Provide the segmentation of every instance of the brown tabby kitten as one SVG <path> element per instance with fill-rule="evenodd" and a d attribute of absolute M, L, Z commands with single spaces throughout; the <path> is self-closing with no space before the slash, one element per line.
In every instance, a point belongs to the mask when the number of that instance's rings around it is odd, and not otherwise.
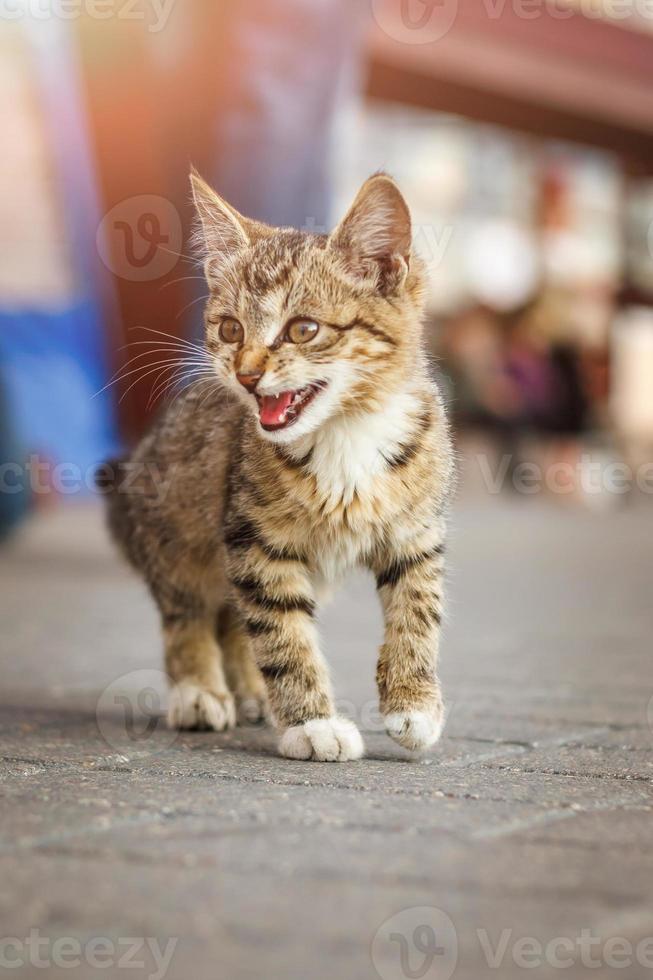
<path fill-rule="evenodd" d="M 340 762 L 362 756 L 362 737 L 352 722 L 336 715 L 327 668 L 319 649 L 315 618 L 319 595 L 353 566 L 365 566 L 374 572 L 387 626 L 376 669 L 380 703 L 389 735 L 410 750 L 424 749 L 438 740 L 443 724 L 443 707 L 436 669 L 441 618 L 445 509 L 453 478 L 452 452 L 442 403 L 428 370 L 420 336 L 426 280 L 422 261 L 413 253 L 410 212 L 395 183 L 385 175 L 372 176 L 363 186 L 346 217 L 329 237 L 271 228 L 242 217 L 193 172 L 191 178 L 206 256 L 205 270 L 210 290 L 206 311 L 206 349 L 221 386 L 190 385 L 137 448 L 130 463 L 137 482 L 130 493 L 110 492 L 110 522 L 116 538 L 148 583 L 162 615 L 167 671 L 172 682 L 168 722 L 174 727 L 226 729 L 235 725 L 237 707 L 244 718 L 255 721 L 269 711 L 279 731 L 282 756 Z M 166 481 L 166 495 L 158 493 L 151 473 Z"/>

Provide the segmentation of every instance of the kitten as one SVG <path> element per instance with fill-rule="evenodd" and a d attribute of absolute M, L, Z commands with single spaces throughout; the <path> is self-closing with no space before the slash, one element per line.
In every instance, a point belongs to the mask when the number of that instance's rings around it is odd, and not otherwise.
<path fill-rule="evenodd" d="M 162 616 L 166 668 L 171 684 L 168 718 L 172 727 L 225 729 L 234 726 L 237 713 L 254 722 L 269 711 L 280 733 L 279 752 L 289 758 L 344 762 L 363 755 L 363 741 L 353 722 L 336 715 L 327 667 L 319 649 L 315 618 L 319 595 L 354 565 L 373 571 L 387 624 L 376 676 L 387 733 L 410 750 L 424 749 L 439 739 L 444 709 L 436 670 L 441 617 L 445 511 L 453 480 L 453 458 L 443 406 L 422 351 L 421 324 L 425 294 L 425 266 L 413 252 L 409 209 L 395 183 L 382 173 L 367 180 L 340 226 L 329 237 L 268 227 L 240 216 L 194 172 L 191 177 L 210 291 L 206 309 L 206 350 L 221 385 L 193 384 L 177 399 L 132 455 L 132 471 L 140 474 L 130 493 L 110 492 L 109 509 L 113 534 L 148 584 Z M 158 494 L 151 473 L 168 482 L 165 496 Z"/>

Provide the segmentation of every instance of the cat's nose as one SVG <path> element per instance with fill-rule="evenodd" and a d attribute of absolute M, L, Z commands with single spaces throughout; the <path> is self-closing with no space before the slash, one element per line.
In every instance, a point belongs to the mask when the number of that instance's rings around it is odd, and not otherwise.
<path fill-rule="evenodd" d="M 259 381 L 263 375 L 263 372 L 255 372 L 253 373 L 237 373 L 236 377 L 239 383 L 249 392 L 253 394 Z"/>

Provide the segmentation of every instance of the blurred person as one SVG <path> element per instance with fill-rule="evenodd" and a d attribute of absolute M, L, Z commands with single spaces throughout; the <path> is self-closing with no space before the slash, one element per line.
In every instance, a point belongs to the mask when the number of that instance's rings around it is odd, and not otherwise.
<path fill-rule="evenodd" d="M 525 456 L 527 443 L 529 455 L 535 450 L 546 468 L 559 462 L 557 484 L 562 487 L 564 473 L 567 480 L 564 489 L 570 493 L 576 490 L 576 480 L 582 448 L 581 437 L 587 429 L 589 410 L 579 351 L 560 328 L 560 311 L 553 297 L 542 292 L 534 301 L 511 313 L 499 314 L 488 307 L 476 306 L 449 320 L 443 335 L 443 351 L 453 386 L 453 417 L 459 430 L 465 433 L 481 431 L 491 438 L 498 456 L 509 457 L 505 486 L 513 486 L 511 476 Z"/>
<path fill-rule="evenodd" d="M 477 303 L 449 319 L 442 324 L 438 353 L 443 358 L 443 376 L 449 384 L 450 413 L 453 421 L 457 445 L 464 460 L 489 463 L 491 469 L 504 472 L 503 486 L 511 485 L 513 472 L 520 458 L 520 397 L 518 387 L 506 370 L 505 347 L 500 315 L 487 306 Z M 463 482 L 465 486 L 473 485 L 480 472 L 467 466 Z"/>
<path fill-rule="evenodd" d="M 516 388 L 506 374 L 504 347 L 499 315 L 488 307 L 479 305 L 465 310 L 446 322 L 443 329 L 441 347 L 453 387 L 453 419 L 458 428 L 480 428 L 492 431 L 500 428 L 518 412 L 519 405 Z"/>
<path fill-rule="evenodd" d="M 215 185 L 240 211 L 267 223 L 318 231 L 326 229 L 331 216 L 331 190 L 329 174 L 334 118 L 342 94 L 357 83 L 361 53 L 362 25 L 360 8 L 348 0 L 242 0 L 230 6 L 225 19 L 220 71 L 222 82 L 217 98 L 212 175 Z"/>
<path fill-rule="evenodd" d="M 555 475 L 555 480 L 548 485 L 565 496 L 581 496 L 580 479 L 583 438 L 587 431 L 589 419 L 589 404 L 583 375 L 581 355 L 578 344 L 574 343 L 568 324 L 567 305 L 563 297 L 553 290 L 545 290 L 517 321 L 510 337 L 507 356 L 509 368 L 519 380 L 524 402 L 524 423 L 539 439 L 544 471 Z"/>

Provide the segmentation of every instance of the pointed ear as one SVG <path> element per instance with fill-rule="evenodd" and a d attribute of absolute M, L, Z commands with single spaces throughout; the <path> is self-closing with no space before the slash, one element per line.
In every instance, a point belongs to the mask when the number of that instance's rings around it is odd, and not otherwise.
<path fill-rule="evenodd" d="M 211 188 L 193 168 L 190 174 L 190 179 L 194 203 L 199 221 L 199 229 L 198 238 L 206 257 L 210 261 L 221 256 L 225 257 L 248 246 L 251 242 L 246 230 L 246 221 Z"/>
<path fill-rule="evenodd" d="M 383 174 L 372 176 L 364 183 L 348 213 L 330 237 L 330 244 L 347 253 L 350 268 L 359 275 L 367 276 L 373 273 L 377 274 L 380 289 L 385 293 L 401 287 L 407 275 L 412 245 L 412 227 L 409 209 L 398 187 L 391 178 Z"/>

